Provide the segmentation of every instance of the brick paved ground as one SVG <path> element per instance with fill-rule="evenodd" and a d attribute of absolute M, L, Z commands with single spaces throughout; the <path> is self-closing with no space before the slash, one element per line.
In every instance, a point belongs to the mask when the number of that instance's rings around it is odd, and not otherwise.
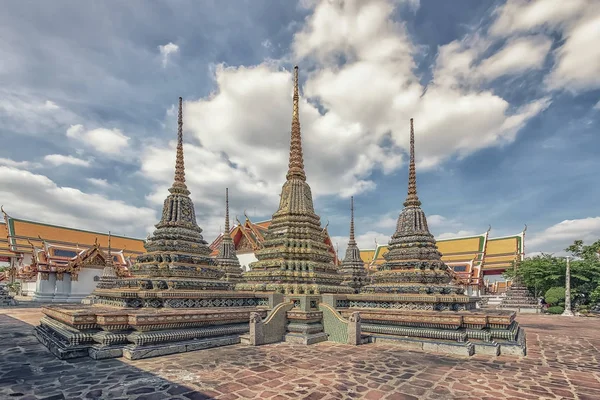
<path fill-rule="evenodd" d="M 307 347 L 281 344 L 258 347 L 233 346 L 139 361 L 114 360 L 94 361 L 86 358 L 69 361 L 56 360 L 31 334 L 31 324 L 36 324 L 41 315 L 37 309 L 0 309 L 0 399 L 167 399 L 304 399 L 343 399 L 348 398 L 383 399 L 534 399 L 551 398 L 600 399 L 600 319 L 521 315 L 519 319 L 526 328 L 529 355 L 524 358 L 474 356 L 469 359 L 405 351 L 381 345 L 368 345 L 353 347 L 324 343 Z"/>

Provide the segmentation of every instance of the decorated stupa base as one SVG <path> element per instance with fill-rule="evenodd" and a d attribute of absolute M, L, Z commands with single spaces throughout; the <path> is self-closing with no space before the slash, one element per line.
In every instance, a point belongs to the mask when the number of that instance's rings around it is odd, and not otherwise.
<path fill-rule="evenodd" d="M 248 333 L 250 313 L 257 313 L 265 318 L 268 310 L 281 302 L 282 298 L 277 295 L 245 293 L 232 293 L 227 298 L 221 293 L 204 292 L 200 302 L 194 302 L 195 308 L 156 308 L 146 307 L 138 308 L 76 305 L 60 306 L 47 306 L 42 309 L 44 316 L 35 330 L 35 335 L 53 354 L 62 359 L 74 358 L 88 356 L 96 359 L 122 357 L 129 359 L 140 359 L 240 343 L 240 334 Z"/>

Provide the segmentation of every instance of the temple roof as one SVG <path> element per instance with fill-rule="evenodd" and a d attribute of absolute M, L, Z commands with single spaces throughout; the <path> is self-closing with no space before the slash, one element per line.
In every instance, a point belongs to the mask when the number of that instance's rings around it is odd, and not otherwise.
<path fill-rule="evenodd" d="M 108 233 L 91 231 L 14 218 L 4 213 L 5 223 L 0 225 L 0 231 L 2 235 L 0 239 L 0 256 L 9 250 L 9 256 L 14 257 L 16 253 L 32 253 L 31 244 L 40 248 L 44 246 L 43 242 L 51 243 L 57 246 L 77 247 L 86 248 L 91 246 L 97 241 L 103 249 L 108 247 Z M 130 237 L 112 235 L 112 247 L 118 251 L 124 249 L 125 256 L 135 256 L 144 253 L 144 240 Z"/>

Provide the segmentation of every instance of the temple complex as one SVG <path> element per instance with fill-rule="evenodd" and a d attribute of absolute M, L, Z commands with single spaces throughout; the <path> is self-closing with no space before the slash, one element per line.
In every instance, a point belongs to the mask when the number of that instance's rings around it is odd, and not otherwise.
<path fill-rule="evenodd" d="M 250 270 L 243 275 L 246 282 L 236 285 L 237 290 L 270 291 L 287 294 L 304 294 L 343 293 L 354 292 L 351 288 L 339 285 L 343 279 L 338 273 L 333 257 L 325 243 L 325 230 L 321 227 L 320 218 L 314 211 L 311 189 L 307 182 L 304 169 L 299 114 L 298 70 L 296 66 L 294 74 L 294 87 L 289 166 L 285 182 L 282 189 L 279 208 L 268 227 L 261 248 L 256 251 L 257 261 L 250 264 Z"/>
<path fill-rule="evenodd" d="M 354 236 L 354 207 L 351 201 L 350 240 L 347 253 L 340 271 L 326 241 L 326 231 L 314 209 L 311 191 L 304 169 L 299 113 L 298 67 L 295 67 L 289 164 L 279 206 L 265 230 L 254 260 L 240 279 L 234 243 L 229 234 L 228 190 L 225 205 L 225 231 L 215 255 L 204 239 L 185 180 L 183 149 L 183 105 L 180 97 L 174 182 L 164 203 L 161 220 L 144 245 L 145 251 L 129 269 L 130 276 L 112 277 L 110 260 L 103 260 L 102 267 L 107 276 L 93 293 L 92 305 L 51 305 L 43 308 L 44 316 L 35 331 L 37 338 L 61 359 L 88 356 L 96 359 L 118 357 L 137 359 L 241 343 L 255 346 L 283 341 L 308 345 L 328 340 L 346 344 L 388 343 L 412 349 L 458 354 L 525 355 L 525 332 L 515 320 L 515 312 L 499 310 L 476 311 L 476 297 L 468 296 L 457 274 L 445 264 L 429 229 L 417 194 L 413 122 L 411 118 L 408 194 L 382 265 L 368 278 Z"/>
<path fill-rule="evenodd" d="M 355 293 L 358 293 L 363 286 L 364 286 L 371 280 L 367 275 L 367 270 L 364 265 L 364 261 L 361 259 L 360 252 L 355 239 L 354 222 L 354 201 L 352 196 L 351 198 L 351 212 L 350 227 L 349 240 L 345 256 L 340 266 L 340 272 L 344 277 L 343 285 L 346 285 L 354 289 Z"/>

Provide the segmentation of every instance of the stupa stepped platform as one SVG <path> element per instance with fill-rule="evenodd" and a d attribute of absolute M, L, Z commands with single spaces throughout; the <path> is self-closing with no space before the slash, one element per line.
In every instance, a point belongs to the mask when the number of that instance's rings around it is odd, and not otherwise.
<path fill-rule="evenodd" d="M 130 359 L 139 359 L 240 343 L 239 336 L 249 331 L 250 314 L 257 313 L 263 317 L 267 317 L 267 312 L 282 301 L 283 295 L 262 293 L 258 294 L 238 292 L 219 298 L 217 294 L 203 293 L 196 295 L 196 300 L 202 298 L 201 302 L 178 308 L 153 308 L 149 307 L 137 308 L 115 307 L 103 305 L 86 306 L 82 305 L 46 306 L 42 308 L 43 317 L 39 326 L 35 328 L 35 335 L 53 354 L 62 359 L 74 358 L 87 356 L 97 359 L 123 357 Z M 188 299 L 181 299 L 184 304 Z"/>

